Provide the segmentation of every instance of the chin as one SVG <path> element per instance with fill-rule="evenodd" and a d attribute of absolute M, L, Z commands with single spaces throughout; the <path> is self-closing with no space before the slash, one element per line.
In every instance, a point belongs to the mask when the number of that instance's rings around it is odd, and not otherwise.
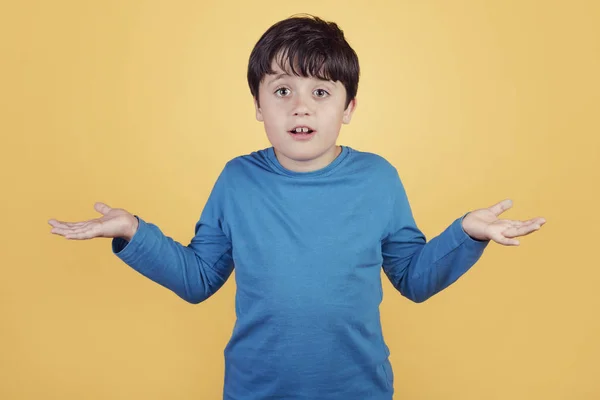
<path fill-rule="evenodd" d="M 322 156 L 336 146 L 335 141 L 329 145 L 322 142 L 318 137 L 314 137 L 311 141 L 302 143 L 300 142 L 291 142 L 282 138 L 272 138 L 267 135 L 270 143 L 278 153 L 289 159 L 300 162 L 313 160 Z"/>
<path fill-rule="evenodd" d="M 309 161 L 316 158 L 320 155 L 320 152 L 308 148 L 302 149 L 295 148 L 289 149 L 291 148 L 283 148 L 283 149 L 279 147 L 275 149 L 289 159 L 296 161 Z"/>

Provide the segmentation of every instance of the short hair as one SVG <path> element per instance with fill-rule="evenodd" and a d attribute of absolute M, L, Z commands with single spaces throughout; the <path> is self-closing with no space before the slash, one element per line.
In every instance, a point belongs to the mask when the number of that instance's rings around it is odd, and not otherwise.
<path fill-rule="evenodd" d="M 249 60 L 247 78 L 251 93 L 256 99 L 259 104 L 259 85 L 266 75 L 276 73 L 270 68 L 274 58 L 282 70 L 289 72 L 288 67 L 295 76 L 312 77 L 341 82 L 346 90 L 346 109 L 357 93 L 360 70 L 357 55 L 345 39 L 343 32 L 336 23 L 326 21 L 318 17 L 308 14 L 304 16 L 293 16 L 273 24 L 259 39 L 252 51 Z"/>

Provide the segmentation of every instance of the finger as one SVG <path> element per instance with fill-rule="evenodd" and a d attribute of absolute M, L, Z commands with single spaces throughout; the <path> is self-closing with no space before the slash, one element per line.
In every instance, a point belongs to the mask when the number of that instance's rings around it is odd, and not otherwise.
<path fill-rule="evenodd" d="M 52 219 L 47 222 L 52 226 L 57 227 L 63 227 L 63 228 L 67 227 L 67 222 L 63 221 L 59 221 L 54 219 Z"/>
<path fill-rule="evenodd" d="M 512 220 L 501 220 L 506 224 L 507 224 L 511 227 L 519 227 L 523 225 L 523 223 L 522 221 Z"/>
<path fill-rule="evenodd" d="M 94 206 L 95 210 L 100 213 L 104 215 L 111 211 L 111 207 L 110 207 L 104 203 L 100 202 L 96 202 Z"/>
<path fill-rule="evenodd" d="M 71 222 L 64 223 L 67 227 L 72 228 L 82 227 L 83 226 L 90 223 L 91 221 L 91 220 L 89 221 Z"/>
<path fill-rule="evenodd" d="M 58 221 L 54 219 L 50 219 L 49 221 L 48 219 L 48 224 L 54 227 L 65 227 L 64 223 L 60 221 Z"/>
<path fill-rule="evenodd" d="M 60 226 L 56 226 L 51 230 L 53 231 L 57 230 L 63 233 L 74 232 L 84 230 L 95 224 L 91 224 L 90 222 L 86 222 L 75 225 L 73 224 L 61 224 Z"/>
<path fill-rule="evenodd" d="M 85 233 L 89 233 L 93 234 L 97 236 L 100 232 L 100 228 L 99 224 L 89 224 L 84 226 L 76 228 L 72 228 L 69 232 L 69 234 L 78 235 L 76 234 Z"/>
<path fill-rule="evenodd" d="M 489 208 L 490 211 L 497 216 L 501 214 L 505 211 L 511 208 L 513 204 L 511 199 L 506 199 L 490 207 Z"/>
<path fill-rule="evenodd" d="M 542 225 L 546 222 L 544 218 L 540 217 L 536 217 L 522 222 L 524 223 L 522 224 L 534 224 L 534 223 Z"/>
<path fill-rule="evenodd" d="M 510 238 L 529 235 L 531 233 L 540 229 L 541 225 L 537 223 L 531 223 L 533 224 L 525 225 L 518 227 L 510 228 L 502 232 L 502 236 L 503 235 Z"/>
<path fill-rule="evenodd" d="M 531 224 L 531 222 L 529 223 L 524 222 L 520 221 L 504 220 L 500 220 L 504 222 L 505 229 L 503 232 L 507 231 L 508 229 L 517 228 L 521 228 L 527 226 Z"/>
<path fill-rule="evenodd" d="M 522 227 L 534 225 L 542 225 L 545 223 L 545 219 L 540 217 L 538 218 L 534 218 L 524 221 L 513 220 L 505 219 L 500 220 L 497 222 L 501 222 L 505 225 L 507 225 L 511 227 Z"/>
<path fill-rule="evenodd" d="M 58 221 L 54 219 L 52 219 L 47 222 L 52 226 L 55 227 L 63 227 L 61 228 L 74 227 L 81 226 L 89 221 L 76 222 L 72 222 Z"/>
<path fill-rule="evenodd" d="M 64 231 L 64 229 L 59 227 L 53 227 L 50 232 L 53 234 L 59 235 L 63 235 Z"/>
<path fill-rule="evenodd" d="M 60 226 L 60 228 L 67 230 L 74 231 L 74 230 L 86 228 L 92 224 L 93 220 L 92 221 L 88 221 L 75 223 L 65 223 Z"/>
<path fill-rule="evenodd" d="M 92 230 L 86 230 L 88 231 L 83 231 L 75 233 L 71 233 L 65 236 L 66 239 L 71 239 L 80 240 L 91 239 L 96 237 L 99 235 L 95 234 Z"/>
<path fill-rule="evenodd" d="M 519 240 L 506 237 L 501 234 L 494 234 L 491 239 L 500 244 L 508 246 L 517 246 L 520 244 Z"/>
<path fill-rule="evenodd" d="M 64 228 L 56 227 L 52 229 L 51 228 L 51 233 L 54 234 L 62 236 L 64 236 L 64 237 L 69 234 L 73 232 L 72 231 L 70 228 Z"/>
<path fill-rule="evenodd" d="M 55 228 L 51 229 L 51 233 L 63 236 L 67 239 L 90 239 L 98 236 L 97 234 L 97 230 L 93 229 L 93 226 L 86 229 L 79 229 L 75 230 L 71 229 Z"/>

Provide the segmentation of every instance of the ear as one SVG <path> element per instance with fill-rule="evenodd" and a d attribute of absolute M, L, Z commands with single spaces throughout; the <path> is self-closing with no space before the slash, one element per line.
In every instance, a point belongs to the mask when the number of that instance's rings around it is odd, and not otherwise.
<path fill-rule="evenodd" d="M 346 109 L 343 114 L 342 122 L 345 124 L 349 124 L 356 107 L 357 103 L 357 101 L 356 97 L 351 100 L 351 101 Z"/>
<path fill-rule="evenodd" d="M 256 97 L 254 97 L 254 102 L 256 114 L 256 117 L 257 121 L 262 122 L 264 121 L 263 114 L 262 116 L 262 111 L 259 106 L 258 101 Z"/>

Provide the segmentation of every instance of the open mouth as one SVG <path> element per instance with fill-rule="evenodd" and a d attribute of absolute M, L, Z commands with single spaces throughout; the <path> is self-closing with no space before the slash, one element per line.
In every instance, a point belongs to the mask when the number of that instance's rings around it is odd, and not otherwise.
<path fill-rule="evenodd" d="M 288 132 L 292 134 L 311 134 L 315 131 L 314 130 L 308 127 L 298 127 L 288 131 Z"/>
<path fill-rule="evenodd" d="M 316 133 L 316 131 L 310 127 L 306 126 L 298 126 L 288 131 L 288 133 L 290 133 L 292 139 L 298 141 L 307 141 L 312 139 Z"/>

